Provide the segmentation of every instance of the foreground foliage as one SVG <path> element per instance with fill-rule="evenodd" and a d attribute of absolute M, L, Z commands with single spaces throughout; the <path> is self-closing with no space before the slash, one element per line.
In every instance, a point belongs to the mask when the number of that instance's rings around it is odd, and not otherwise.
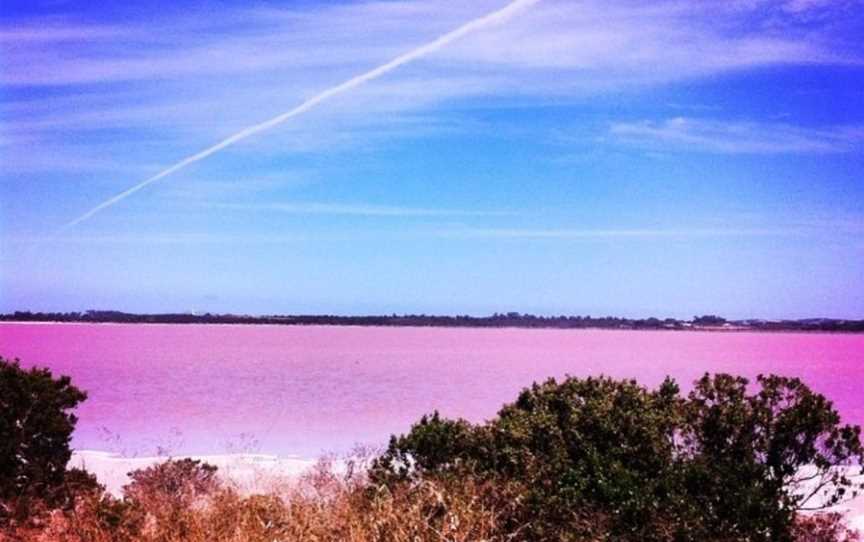
<path fill-rule="evenodd" d="M 530 515 L 523 498 L 526 488 L 516 484 L 465 477 L 460 480 L 429 478 L 415 484 L 399 484 L 391 488 L 371 484 L 361 468 L 335 471 L 328 462 L 323 462 L 289 489 L 278 494 L 243 496 L 212 477 L 214 467 L 183 459 L 132 473 L 133 482 L 124 489 L 125 499 L 117 499 L 93 489 L 79 495 L 72 509 L 46 512 L 13 529 L 0 530 L 1 542 L 334 542 L 477 542 L 533 541 Z M 793 539 L 799 542 L 853 542 L 861 539 L 845 527 L 837 513 L 798 518 L 793 526 Z M 609 518 L 599 513 L 572 514 L 570 529 L 561 531 L 559 540 L 604 541 L 621 539 L 611 534 Z M 703 540 L 731 541 L 739 539 L 718 533 Z M 514 518 L 528 519 L 528 523 L 514 525 Z"/>
<path fill-rule="evenodd" d="M 336 474 L 325 461 L 289 490 L 281 494 L 244 496 L 218 483 L 198 484 L 212 474 L 212 467 L 192 462 L 169 461 L 164 465 L 133 473 L 134 482 L 125 488 L 125 499 L 116 499 L 98 491 L 81 495 L 72 510 L 44 515 L 32 523 L 0 535 L 0 540 L 79 542 L 178 542 L 265 541 L 428 542 L 446 540 L 456 542 L 509 540 L 500 527 L 499 519 L 517 499 L 504 488 L 470 480 L 448 485 L 431 480 L 418 484 L 390 489 L 370 487 L 359 469 L 350 474 Z"/>
<path fill-rule="evenodd" d="M 65 505 L 81 485 L 92 486 L 95 480 L 81 471 L 67 472 L 66 466 L 70 458 L 69 442 L 77 419 L 70 411 L 86 398 L 86 394 L 72 385 L 68 377 L 54 378 L 50 370 L 38 368 L 22 369 L 18 360 L 9 361 L 0 356 L 0 522 L 27 514 L 37 505 L 58 506 Z"/>
<path fill-rule="evenodd" d="M 723 374 L 701 378 L 685 398 L 674 381 L 668 379 L 656 390 L 649 390 L 633 382 L 600 378 L 551 380 L 524 390 L 515 402 L 504 407 L 496 418 L 480 426 L 432 415 L 424 418 L 406 435 L 391 440 L 389 447 L 371 469 L 374 482 L 389 485 L 434 477 L 459 479 L 465 475 L 519 482 L 525 489 L 523 514 L 532 540 L 580 540 L 584 514 L 595 513 L 607 519 L 609 536 L 617 540 L 709 540 L 721 535 L 729 540 L 792 540 L 795 515 L 802 511 L 824 508 L 855 495 L 862 485 L 849 477 L 847 467 L 856 469 L 863 458 L 859 427 L 841 425 L 839 415 L 828 400 L 811 390 L 799 380 L 775 376 L 759 377 L 756 387 L 744 379 Z"/>

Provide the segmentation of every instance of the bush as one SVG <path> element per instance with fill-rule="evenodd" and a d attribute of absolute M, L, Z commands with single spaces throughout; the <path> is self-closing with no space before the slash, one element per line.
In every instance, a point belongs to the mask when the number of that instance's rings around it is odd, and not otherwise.
<path fill-rule="evenodd" d="M 147 499 L 164 501 L 176 506 L 189 506 L 201 497 L 215 493 L 220 487 L 220 483 L 216 475 L 217 468 L 201 461 L 185 458 L 187 459 L 171 460 L 129 473 L 131 482 L 122 489 L 126 499 L 134 502 Z"/>
<path fill-rule="evenodd" d="M 10 361 L 0 357 L 0 522 L 25 515 L 41 502 L 52 507 L 70 501 L 66 467 L 71 455 L 69 443 L 77 418 L 70 411 L 86 398 L 86 394 L 71 384 L 69 377 L 54 378 L 50 370 L 40 368 L 22 369 L 18 360 Z M 71 476 L 72 486 L 79 489 L 82 483 L 92 488 L 96 484 L 93 479 L 76 473 Z"/>
<path fill-rule="evenodd" d="M 528 529 L 532 540 L 579 540 L 587 536 L 578 529 L 586 515 L 607 518 L 611 537 L 617 540 L 716 540 L 720 533 L 729 540 L 790 540 L 797 511 L 831 505 L 858 489 L 841 466 L 861 463 L 860 428 L 842 425 L 831 403 L 798 380 L 774 376 L 758 378 L 759 390 L 750 394 L 747 380 L 726 375 L 704 376 L 686 398 L 680 395 L 678 386 L 669 378 L 656 390 L 648 390 L 632 382 L 600 378 L 551 380 L 524 390 L 513 404 L 506 405 L 495 419 L 481 425 L 442 419 L 436 414 L 422 419 L 408 434 L 394 439 L 372 468 L 372 480 L 388 487 L 432 478 L 458 478 L 467 474 L 520 483 L 525 489 L 523 514 L 533 519 Z"/>
<path fill-rule="evenodd" d="M 797 512 L 828 507 L 848 496 L 855 496 L 862 486 L 852 482 L 844 466 L 860 465 L 862 458 L 860 428 L 840 424 L 840 416 L 826 397 L 815 393 L 799 380 L 776 376 L 760 376 L 757 381 L 759 390 L 748 394 L 748 380 L 722 374 L 711 378 L 706 375 L 697 382 L 685 405 L 685 422 L 682 433 L 687 462 L 685 472 L 685 494 L 695 505 L 710 532 L 731 532 L 743 538 L 760 532 L 763 538 L 787 539 Z"/>

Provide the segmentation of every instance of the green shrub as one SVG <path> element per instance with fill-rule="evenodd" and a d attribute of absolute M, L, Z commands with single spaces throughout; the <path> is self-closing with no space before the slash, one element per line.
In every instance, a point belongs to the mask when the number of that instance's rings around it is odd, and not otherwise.
<path fill-rule="evenodd" d="M 0 522 L 29 513 L 41 502 L 50 507 L 69 501 L 69 488 L 80 489 L 81 485 L 95 486 L 95 480 L 76 473 L 71 480 L 71 487 L 66 485 L 67 475 L 66 466 L 71 455 L 69 444 L 77 418 L 71 412 L 87 395 L 71 384 L 69 377 L 54 378 L 50 370 L 40 368 L 22 369 L 18 360 L 11 361 L 0 357 Z"/>
<path fill-rule="evenodd" d="M 496 418 L 482 425 L 442 419 L 436 414 L 422 419 L 405 435 L 392 439 L 387 450 L 373 466 L 371 476 L 374 483 L 390 486 L 415 482 L 431 477 L 459 477 L 468 474 L 520 483 L 524 488 L 522 513 L 531 518 L 529 538 L 536 540 L 582 540 L 577 528 L 588 514 L 608 519 L 609 536 L 617 540 L 718 540 L 790 540 L 796 513 L 811 506 L 821 507 L 834 504 L 858 489 L 841 466 L 861 463 L 860 428 L 842 425 L 831 403 L 798 380 L 774 376 L 758 378 L 758 390 L 750 392 L 748 380 L 725 375 L 704 376 L 685 398 L 669 378 L 655 391 L 630 382 L 602 378 L 551 380 L 524 390 L 514 403 L 505 406 Z M 819 489 L 821 501 L 816 503 L 799 489 L 807 479 Z"/>

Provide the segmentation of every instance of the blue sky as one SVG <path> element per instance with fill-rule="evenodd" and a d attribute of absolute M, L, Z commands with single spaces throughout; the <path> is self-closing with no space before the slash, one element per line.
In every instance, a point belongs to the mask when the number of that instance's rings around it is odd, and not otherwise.
<path fill-rule="evenodd" d="M 184 158 L 508 4 L 500 0 L 336 2 L 97 2 L 4 0 L 0 28 L 0 310 L 54 310 L 205 311 L 265 313 L 490 313 L 494 311 L 684 317 L 709 311 L 733 317 L 864 317 L 864 24 L 864 3 L 856 0 L 605 1 L 541 0 L 505 21 L 499 21 L 141 189 L 71 228 L 61 229 L 90 209 Z"/>

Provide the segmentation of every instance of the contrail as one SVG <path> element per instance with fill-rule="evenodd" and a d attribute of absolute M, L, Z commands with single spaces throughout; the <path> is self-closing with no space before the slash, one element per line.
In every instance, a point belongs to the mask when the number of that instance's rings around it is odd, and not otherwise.
<path fill-rule="evenodd" d="M 263 122 L 247 127 L 216 144 L 184 159 L 151 177 L 108 199 L 60 228 L 61 232 L 87 220 L 101 211 L 116 204 L 149 185 L 242 140 L 286 122 L 292 118 L 312 109 L 323 102 L 380 77 L 397 68 L 434 52 L 468 34 L 490 25 L 503 22 L 519 12 L 539 2 L 541 0 L 516 0 L 503 8 L 471 21 L 450 32 L 443 35 L 433 41 L 401 55 L 386 63 L 340 84 L 325 90 L 302 103 L 293 109 Z"/>

